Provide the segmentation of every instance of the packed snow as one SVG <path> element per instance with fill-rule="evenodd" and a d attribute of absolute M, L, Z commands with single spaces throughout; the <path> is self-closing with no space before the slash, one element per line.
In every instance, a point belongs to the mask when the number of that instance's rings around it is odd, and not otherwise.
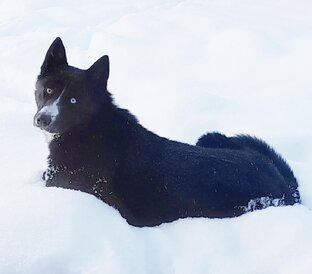
<path fill-rule="evenodd" d="M 215 0 L 139 0 L 73 1 L 1 0 L 0 5 L 0 268 L 0 274 L 30 273 L 35 274 L 121 273 L 178 274 L 200 273 L 275 274 L 310 274 L 312 270 L 312 172 L 312 128 L 310 119 L 312 112 L 310 105 L 312 101 L 312 3 L 304 0 L 270 1 L 266 0 L 241 1 Z M 161 135 L 192 144 L 206 131 L 220 131 L 227 134 L 248 133 L 263 138 L 285 157 L 298 178 L 303 204 L 262 210 L 231 219 L 186 219 L 152 228 L 130 227 L 117 211 L 90 195 L 75 191 L 45 187 L 40 179 L 45 168 L 48 151 L 43 134 L 31 124 L 36 110 L 33 91 L 35 80 L 47 49 L 57 35 L 62 38 L 66 48 L 69 64 L 86 69 L 104 54 L 110 55 L 111 69 L 109 87 L 118 105 L 130 109 L 147 128 Z"/>

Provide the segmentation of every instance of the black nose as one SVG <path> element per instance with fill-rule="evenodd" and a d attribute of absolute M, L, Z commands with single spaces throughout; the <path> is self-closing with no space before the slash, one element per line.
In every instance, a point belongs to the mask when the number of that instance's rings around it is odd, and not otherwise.
<path fill-rule="evenodd" d="M 41 114 L 37 114 L 34 119 L 35 126 L 37 126 L 42 129 L 43 129 L 49 126 L 51 122 L 52 118 L 51 120 L 51 115 L 43 113 Z"/>

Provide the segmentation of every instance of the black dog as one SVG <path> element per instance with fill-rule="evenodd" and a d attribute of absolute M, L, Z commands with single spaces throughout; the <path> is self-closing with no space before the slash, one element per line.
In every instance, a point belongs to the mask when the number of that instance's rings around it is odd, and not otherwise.
<path fill-rule="evenodd" d="M 108 204 L 116 208 L 129 223 L 136 226 L 152 226 L 186 217 L 216 217 L 220 218 L 238 216 L 246 212 L 271 206 L 290 205 L 300 202 L 297 182 L 291 170 L 284 160 L 262 141 L 246 136 L 228 138 L 216 133 L 203 136 L 195 146 L 169 140 L 159 136 L 141 126 L 133 115 L 126 110 L 119 108 L 113 103 L 111 95 L 107 90 L 107 82 L 109 75 L 109 63 L 108 56 L 103 56 L 86 71 L 68 65 L 64 47 L 59 37 L 50 45 L 37 80 L 35 94 L 38 111 L 34 118 L 34 124 L 53 137 L 49 145 L 50 153 L 48 160 L 49 167 L 44 176 L 47 186 L 55 186 L 78 190 L 93 194 Z"/>

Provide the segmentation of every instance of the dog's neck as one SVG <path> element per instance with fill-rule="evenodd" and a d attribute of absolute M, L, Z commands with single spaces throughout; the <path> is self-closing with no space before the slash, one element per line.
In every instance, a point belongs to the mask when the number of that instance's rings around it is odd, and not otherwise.
<path fill-rule="evenodd" d="M 137 121 L 135 117 L 126 110 L 118 108 L 112 104 L 110 107 L 103 108 L 96 113 L 87 127 L 75 128 L 64 133 L 53 139 L 49 144 L 50 154 L 49 158 L 53 164 L 63 164 L 75 162 L 74 158 L 77 157 L 77 166 L 79 163 L 89 160 L 84 158 L 84 155 L 93 155 L 95 158 L 97 154 L 104 158 L 103 160 L 109 164 L 117 158 L 121 156 L 125 150 L 131 150 L 134 143 L 141 138 L 143 132 L 147 132 Z"/>

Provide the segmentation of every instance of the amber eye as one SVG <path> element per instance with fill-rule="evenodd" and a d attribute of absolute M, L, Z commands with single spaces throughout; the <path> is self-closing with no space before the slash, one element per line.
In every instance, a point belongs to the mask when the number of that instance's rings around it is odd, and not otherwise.
<path fill-rule="evenodd" d="M 47 88 L 46 91 L 47 94 L 52 94 L 53 92 L 53 90 L 49 88 Z"/>

